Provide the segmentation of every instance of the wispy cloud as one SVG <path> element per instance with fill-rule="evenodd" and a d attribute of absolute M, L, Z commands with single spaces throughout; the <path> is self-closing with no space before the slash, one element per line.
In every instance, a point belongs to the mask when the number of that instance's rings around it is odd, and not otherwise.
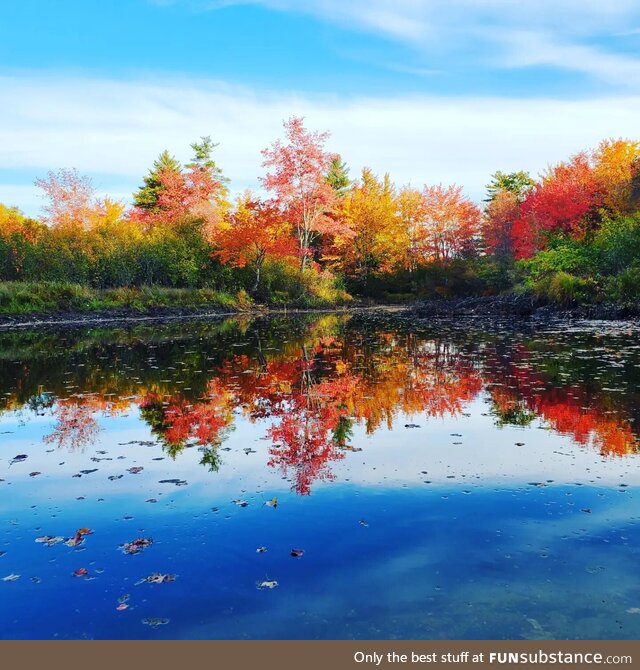
<path fill-rule="evenodd" d="M 94 175 L 97 187 L 122 193 L 133 191 L 157 154 L 166 147 L 182 159 L 188 158 L 190 141 L 209 133 L 220 145 L 217 158 L 237 189 L 257 186 L 261 160 L 259 150 L 281 134 L 281 120 L 294 114 L 306 116 L 309 127 L 332 130 L 331 149 L 341 152 L 355 173 L 366 165 L 381 173 L 388 171 L 397 183 L 461 183 L 471 196 L 479 199 L 492 171 L 524 169 L 537 173 L 545 168 L 548 161 L 557 161 L 608 136 L 637 136 L 637 120 L 640 113 L 640 96 L 617 97 L 578 101 L 467 97 L 462 98 L 422 96 L 336 98 L 304 96 L 285 92 L 248 90 L 213 81 L 159 78 L 156 84 L 146 80 L 121 81 L 47 74 L 0 78 L 0 87 L 11 104 L 0 107 L 0 170 L 18 170 L 35 175 L 66 165 Z M 34 198 L 22 187 L 0 185 L 0 200 L 33 209 Z"/>
<path fill-rule="evenodd" d="M 180 3 L 200 11 L 218 9 L 235 5 L 257 5 L 276 11 L 306 14 L 340 26 L 374 33 L 385 38 L 406 43 L 425 58 L 438 54 L 460 54 L 463 59 L 499 68 L 517 68 L 541 66 L 585 74 L 612 85 L 637 88 L 639 84 L 640 59 L 617 50 L 611 36 L 628 34 L 629 26 L 640 24 L 640 5 L 634 0 L 619 0 L 612 2 L 597 0 L 538 0 L 534 2 L 515 2 L 511 0 L 396 0 L 392 3 L 386 0 L 309 0 L 303 3 L 296 0 L 161 0 L 162 5 Z M 411 66 L 419 71 L 422 65 Z"/>
<path fill-rule="evenodd" d="M 601 48 L 577 44 L 555 43 L 547 36 L 537 33 L 524 31 L 506 34 L 495 38 L 504 44 L 505 50 L 501 57 L 501 64 L 508 67 L 521 67 L 544 66 L 570 70 L 587 74 L 602 80 L 634 88 L 640 88 L 640 59 L 623 54 L 608 52 Z"/>

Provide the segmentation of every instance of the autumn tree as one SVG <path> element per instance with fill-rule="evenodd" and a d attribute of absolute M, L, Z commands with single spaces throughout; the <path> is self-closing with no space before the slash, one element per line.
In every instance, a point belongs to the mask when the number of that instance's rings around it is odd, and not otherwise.
<path fill-rule="evenodd" d="M 223 184 L 223 177 L 220 169 L 212 158 L 211 153 L 215 146 L 210 137 L 203 137 L 200 142 L 196 142 L 191 145 L 194 152 L 194 159 L 183 169 L 177 161 L 164 150 L 145 179 L 145 183 L 134 197 L 134 215 L 147 229 L 159 225 L 175 225 L 189 217 L 200 220 L 204 224 L 206 237 L 211 237 L 220 222 L 226 207 L 226 189 Z"/>
<path fill-rule="evenodd" d="M 486 207 L 482 219 L 482 231 L 486 252 L 499 260 L 504 261 L 513 257 L 512 238 L 513 223 L 520 217 L 520 201 L 517 194 L 507 188 L 497 191 Z"/>
<path fill-rule="evenodd" d="M 47 202 L 44 208 L 46 222 L 53 226 L 75 225 L 81 227 L 87 227 L 90 213 L 94 206 L 95 190 L 90 178 L 79 174 L 76 168 L 71 169 L 60 169 L 56 171 L 49 171 L 46 178 L 40 178 L 35 181 L 35 185 L 43 191 Z"/>
<path fill-rule="evenodd" d="M 298 242 L 301 271 L 306 268 L 311 255 L 313 242 L 321 235 L 348 234 L 348 229 L 339 219 L 329 216 L 336 202 L 336 192 L 327 178 L 336 155 L 324 150 L 329 133 L 310 132 L 305 129 L 302 117 L 293 117 L 284 122 L 285 141 L 278 140 L 262 152 L 264 159 L 263 166 L 270 171 L 261 180 L 265 188 L 274 194 L 274 201 L 293 226 Z"/>
<path fill-rule="evenodd" d="M 366 287 L 370 275 L 380 271 L 388 271 L 392 269 L 395 257 L 390 248 L 397 242 L 395 190 L 388 174 L 381 181 L 370 169 L 366 168 L 362 172 L 361 179 L 350 188 L 341 204 L 341 216 L 348 231 L 347 235 L 336 234 L 334 246 L 334 253 L 337 259 L 336 266 L 342 271 L 355 277 Z"/>
<path fill-rule="evenodd" d="M 215 254 L 224 262 L 239 267 L 251 266 L 254 274 L 253 292 L 257 291 L 260 281 L 262 268 L 266 259 L 270 256 L 283 257 L 295 255 L 296 249 L 295 241 L 291 234 L 291 226 L 283 217 L 280 209 L 270 202 L 263 202 L 248 193 L 238 200 L 235 210 L 227 215 L 225 225 L 219 232 L 215 240 L 220 249 Z"/>
<path fill-rule="evenodd" d="M 400 253 L 403 258 L 403 265 L 412 273 L 416 271 L 421 255 L 421 251 L 424 245 L 425 230 L 423 223 L 425 215 L 425 200 L 423 192 L 410 186 L 405 186 L 399 192 L 396 199 L 398 223 L 400 234 L 396 239 L 400 249 Z"/>
<path fill-rule="evenodd" d="M 446 263 L 452 258 L 473 247 L 479 228 L 481 215 L 478 207 L 469 199 L 462 195 L 461 187 L 454 185 L 447 187 L 439 186 L 424 187 L 423 193 L 424 201 L 424 216 L 421 225 L 423 229 L 423 240 L 421 252 L 424 260 L 433 260 L 438 263 Z"/>
<path fill-rule="evenodd" d="M 555 233 L 565 234 L 577 239 L 582 238 L 594 227 L 598 208 L 602 201 L 598 180 L 587 152 L 582 152 L 548 169 L 541 179 L 526 195 L 522 204 L 519 218 L 514 223 L 512 231 L 512 242 L 516 258 L 527 258 L 540 249 L 544 248 L 549 234 Z"/>
<path fill-rule="evenodd" d="M 637 205 L 633 197 L 633 191 L 634 179 L 639 172 L 640 160 L 640 143 L 621 139 L 615 140 L 609 139 L 601 142 L 593 154 L 594 172 L 602 198 L 602 205 L 610 216 L 620 216 L 630 213 Z"/>

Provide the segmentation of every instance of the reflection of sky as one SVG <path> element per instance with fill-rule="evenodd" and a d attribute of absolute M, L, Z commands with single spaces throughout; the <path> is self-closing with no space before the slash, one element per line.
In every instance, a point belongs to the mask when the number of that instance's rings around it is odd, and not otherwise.
<path fill-rule="evenodd" d="M 594 449 L 575 445 L 569 437 L 560 436 L 540 423 L 524 428 L 507 426 L 497 429 L 485 403 L 479 398 L 467 407 L 466 416 L 439 419 L 416 416 L 398 416 L 392 431 L 383 426 L 368 436 L 362 426 L 356 426 L 350 445 L 363 451 L 346 452 L 346 459 L 329 464 L 337 480 L 362 487 L 400 487 L 429 481 L 432 486 L 453 485 L 470 488 L 488 485 L 502 486 L 551 480 L 557 485 L 579 481 L 598 485 L 639 484 L 640 474 L 635 458 L 605 458 Z M 17 495 L 32 496 L 34 488 L 42 495 L 73 499 L 88 489 L 95 495 L 134 495 L 140 488 L 140 481 L 156 482 L 165 478 L 187 479 L 191 497 L 210 498 L 217 495 L 237 495 L 239 488 L 287 491 L 290 484 L 282 479 L 279 471 L 267 466 L 271 444 L 264 436 L 272 421 L 251 422 L 240 415 L 235 416 L 234 429 L 222 446 L 222 464 L 218 473 L 211 473 L 198 464 L 201 454 L 196 447 L 186 449 L 174 461 L 163 453 L 147 426 L 139 417 L 137 408 L 133 405 L 127 414 L 113 417 L 97 415 L 101 430 L 95 442 L 78 452 L 57 450 L 41 441 L 53 428 L 52 417 L 30 416 L 24 412 L 4 415 L 0 420 L 1 439 L 0 464 L 4 486 L 12 486 L 12 498 L 0 497 L 0 509 L 15 505 Z M 29 453 L 25 463 L 8 464 L 17 453 Z M 136 476 L 126 473 L 126 468 L 143 465 L 144 471 Z M 98 472 L 72 479 L 79 470 L 98 468 Z M 153 447 L 126 443 L 134 441 L 154 441 Z M 107 476 L 123 474 L 124 478 L 112 483 Z M 28 475 L 33 470 L 43 473 L 32 480 Z M 257 452 L 247 455 L 243 450 L 246 446 Z M 331 485 L 316 481 L 314 488 Z M 90 457 L 113 459 L 93 462 Z M 404 428 L 414 422 L 420 428 Z"/>
<path fill-rule="evenodd" d="M 200 464 L 199 447 L 187 448 L 173 460 L 167 456 L 134 405 L 121 415 L 95 415 L 101 429 L 94 443 L 74 452 L 42 442 L 55 426 L 54 415 L 36 416 L 23 409 L 0 416 L 0 549 L 0 577 L 19 573 L 18 582 L 0 582 L 0 637 L 301 638 L 638 638 L 640 631 L 635 563 L 640 550 L 639 509 L 635 499 L 640 477 L 637 456 L 607 458 L 536 421 L 528 427 L 497 427 L 482 393 L 457 417 L 396 416 L 393 431 L 382 425 L 370 436 L 357 424 L 349 445 L 361 451 L 345 451 L 345 458 L 328 464 L 336 480 L 313 482 L 308 498 L 291 493 L 293 475 L 268 466 L 271 441 L 265 439 L 271 419 L 253 423 L 236 412 L 233 429 L 221 446 L 221 466 L 216 474 Z M 80 548 L 35 544 L 39 535 L 71 535 L 82 526 L 95 530 Z M 153 537 L 154 544 L 138 556 L 125 556 L 117 547 L 138 537 Z M 156 571 L 178 575 L 174 583 L 135 586 L 136 581 Z M 169 624 L 154 629 L 140 623 L 147 617 L 169 618 Z M 116 612 L 117 598 L 130 593 L 129 610 Z M 273 591 L 255 588 L 264 579 L 280 583 Z M 80 566 L 89 570 L 91 581 L 71 576 Z M 187 487 L 158 483 L 165 478 L 187 480 Z M 16 454 L 28 454 L 26 461 L 9 465 Z M 291 558 L 291 548 L 305 549 L 302 558 Z M 263 504 L 274 496 L 279 499 L 276 510 Z M 137 475 L 126 471 L 135 465 L 145 468 Z"/>

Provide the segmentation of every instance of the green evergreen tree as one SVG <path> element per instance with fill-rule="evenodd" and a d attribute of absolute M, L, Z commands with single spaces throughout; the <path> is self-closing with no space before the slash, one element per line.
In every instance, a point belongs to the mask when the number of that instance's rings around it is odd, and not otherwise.
<path fill-rule="evenodd" d="M 226 183 L 230 180 L 224 176 L 221 169 L 212 158 L 212 152 L 220 144 L 213 142 L 210 136 L 202 136 L 200 142 L 195 142 L 190 145 L 194 153 L 193 161 L 185 166 L 188 168 L 197 168 L 210 170 L 213 177 L 222 183 Z"/>
<path fill-rule="evenodd" d="M 491 202 L 499 191 L 506 190 L 511 192 L 517 195 L 521 200 L 528 190 L 534 186 L 535 182 L 530 176 L 528 172 L 522 171 L 507 173 L 500 171 L 496 171 L 492 176 L 492 180 L 487 186 L 487 192 L 488 196 L 484 202 Z"/>
<path fill-rule="evenodd" d="M 171 156 L 167 150 L 164 150 L 154 162 L 153 166 L 143 180 L 144 183 L 133 196 L 135 206 L 149 210 L 153 210 L 157 208 L 159 195 L 161 188 L 161 184 L 159 176 L 162 171 L 167 169 L 177 172 L 181 171 L 181 166 L 175 157 Z"/>
<path fill-rule="evenodd" d="M 340 156 L 336 156 L 331 162 L 326 178 L 327 183 L 334 189 L 339 196 L 342 196 L 348 189 L 351 185 L 351 181 L 348 174 L 348 165 L 342 160 Z"/>

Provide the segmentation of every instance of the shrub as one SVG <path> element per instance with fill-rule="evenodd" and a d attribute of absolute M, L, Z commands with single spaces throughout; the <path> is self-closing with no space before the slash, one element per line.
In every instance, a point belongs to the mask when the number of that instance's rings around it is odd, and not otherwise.
<path fill-rule="evenodd" d="M 587 301 L 594 290 L 594 281 L 580 278 L 563 271 L 559 271 L 552 274 L 546 275 L 533 283 L 533 293 L 539 299 L 563 306 L 570 306 Z"/>

